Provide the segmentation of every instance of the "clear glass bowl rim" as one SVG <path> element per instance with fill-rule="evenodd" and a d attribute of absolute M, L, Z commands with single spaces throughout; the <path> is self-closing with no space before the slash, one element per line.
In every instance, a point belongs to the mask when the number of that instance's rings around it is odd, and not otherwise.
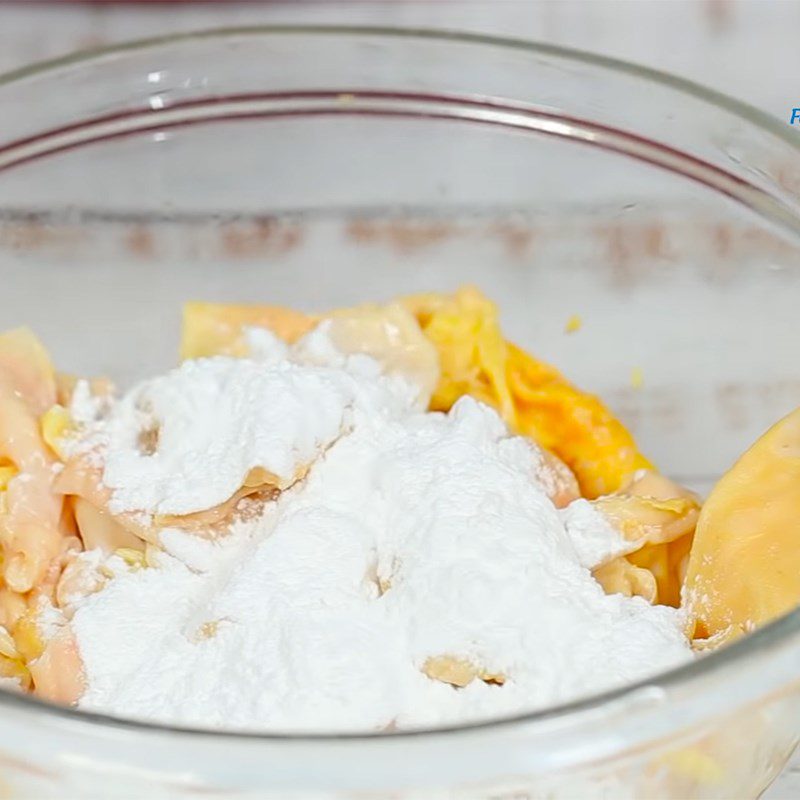
<path fill-rule="evenodd" d="M 666 689 L 687 686 L 727 674 L 757 654 L 764 655 L 794 643 L 800 651 L 800 607 L 753 633 L 687 664 L 623 687 L 543 710 L 466 724 L 374 733 L 268 733 L 213 730 L 140 721 L 55 705 L 27 695 L 0 689 L 0 707 L 26 710 L 75 724 L 116 728 L 134 733 L 158 732 L 225 741 L 235 740 L 317 742 L 336 740 L 367 741 L 488 732 L 516 725 L 559 720 L 566 722 L 637 695 L 651 687 Z M 219 41 L 234 37 L 282 37 L 299 36 L 384 38 L 389 40 L 418 39 L 524 51 L 532 55 L 549 56 L 643 80 L 713 106 L 783 141 L 800 156 L 800 137 L 776 118 L 746 103 L 687 79 L 620 59 L 541 42 L 449 30 L 376 26 L 294 25 L 289 24 L 215 28 L 133 40 L 106 47 L 94 48 L 39 62 L 0 74 L 0 89 L 34 78 L 47 78 L 65 68 L 98 65 L 107 57 L 206 40 Z"/>

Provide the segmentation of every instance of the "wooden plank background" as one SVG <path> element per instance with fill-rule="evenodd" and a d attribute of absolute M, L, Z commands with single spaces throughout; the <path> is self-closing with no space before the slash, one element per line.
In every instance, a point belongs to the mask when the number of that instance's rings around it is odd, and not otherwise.
<path fill-rule="evenodd" d="M 220 26 L 295 22 L 380 24 L 460 29 L 546 41 L 607 54 L 679 74 L 746 101 L 788 122 L 792 107 L 800 106 L 800 47 L 797 42 L 800 31 L 800 3 L 789 0 L 545 0 L 430 0 L 426 2 L 320 2 L 210 3 L 5 3 L 0 8 L 0 71 L 74 51 L 141 37 Z M 771 800 L 788 800 L 800 797 L 800 756 L 766 795 Z"/>

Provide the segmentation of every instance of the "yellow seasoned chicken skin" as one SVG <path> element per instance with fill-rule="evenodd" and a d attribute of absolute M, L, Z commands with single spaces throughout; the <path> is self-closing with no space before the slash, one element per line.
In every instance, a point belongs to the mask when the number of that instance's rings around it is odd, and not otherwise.
<path fill-rule="evenodd" d="M 530 437 L 560 458 L 573 472 L 585 497 L 593 498 L 614 492 L 630 481 L 638 470 L 652 468 L 650 462 L 639 452 L 631 435 L 598 398 L 574 387 L 553 367 L 535 358 L 503 338 L 496 306 L 476 289 L 467 287 L 451 295 L 429 294 L 407 297 L 403 302 L 417 318 L 423 331 L 439 350 L 441 377 L 431 402 L 432 410 L 448 410 L 460 396 L 468 394 L 495 407 L 512 430 Z"/>
<path fill-rule="evenodd" d="M 56 402 L 55 374 L 44 349 L 37 339 L 26 329 L 17 329 L 0 336 L 0 465 L 3 469 L 3 488 L 0 497 L 0 543 L 3 555 L 2 576 L 6 586 L 13 592 L 25 595 L 44 581 L 51 566 L 60 556 L 64 540 L 69 532 L 63 513 L 63 500 L 52 491 L 54 458 L 42 438 L 38 418 Z"/>
<path fill-rule="evenodd" d="M 608 593 L 636 594 L 657 603 L 679 607 L 681 587 L 691 544 L 700 509 L 700 501 L 693 493 L 656 472 L 642 472 L 631 482 L 616 493 L 592 501 L 594 506 L 630 544 L 631 551 L 607 565 L 603 565 L 593 573 Z"/>
<path fill-rule="evenodd" d="M 318 319 L 298 311 L 278 306 L 209 303 L 205 302 L 192 302 L 184 304 L 180 352 L 181 360 L 220 355 L 239 357 L 247 355 L 246 329 L 250 327 L 268 329 L 278 337 L 291 343 L 313 328 Z"/>
<path fill-rule="evenodd" d="M 797 409 L 770 429 L 743 455 L 715 486 L 701 511 L 689 560 L 684 590 L 684 603 L 692 625 L 694 639 L 728 640 L 773 620 L 800 604 L 800 409 Z"/>

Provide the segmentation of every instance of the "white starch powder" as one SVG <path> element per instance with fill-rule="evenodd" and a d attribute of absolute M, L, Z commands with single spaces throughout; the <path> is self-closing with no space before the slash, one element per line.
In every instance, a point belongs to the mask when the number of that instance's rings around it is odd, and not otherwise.
<path fill-rule="evenodd" d="M 200 510 L 228 499 L 248 470 L 259 465 L 281 476 L 311 464 L 309 473 L 253 519 L 235 523 L 228 534 L 211 541 L 177 530 L 162 530 L 159 566 L 121 573 L 100 592 L 79 601 L 72 621 L 89 684 L 80 706 L 131 717 L 216 728 L 285 731 L 354 731 L 451 723 L 537 709 L 630 682 L 692 658 L 677 611 L 618 595 L 606 596 L 589 569 L 626 549 L 625 543 L 584 500 L 559 512 L 548 498 L 541 454 L 528 440 L 511 436 L 494 410 L 465 397 L 447 415 L 414 410 L 415 393 L 401 379 L 384 377 L 371 359 L 353 356 L 338 368 L 296 363 L 288 352 L 260 360 L 209 359 L 186 363 L 172 374 L 141 385 L 119 403 L 102 425 L 106 477 L 118 509 L 176 513 Z M 498 676 L 503 685 L 476 678 L 461 689 L 429 677 L 422 671 L 431 658 L 473 665 L 476 674 Z M 159 422 L 158 451 L 148 456 L 135 451 L 142 414 Z"/>

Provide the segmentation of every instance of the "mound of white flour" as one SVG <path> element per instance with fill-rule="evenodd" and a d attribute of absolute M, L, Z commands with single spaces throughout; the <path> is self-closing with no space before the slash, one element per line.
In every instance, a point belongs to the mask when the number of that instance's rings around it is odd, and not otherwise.
<path fill-rule="evenodd" d="M 148 511 L 194 511 L 201 496 L 219 503 L 246 471 L 257 464 L 288 473 L 304 460 L 313 460 L 308 476 L 267 506 L 256 519 L 234 524 L 229 534 L 212 541 L 175 530 L 162 530 L 159 566 L 124 573 L 79 603 L 72 621 L 89 686 L 80 706 L 131 717 L 216 728 L 285 731 L 353 731 L 422 726 L 485 718 L 544 707 L 633 681 L 692 658 L 677 612 L 639 599 L 605 595 L 589 569 L 626 545 L 584 500 L 561 512 L 549 501 L 540 453 L 529 441 L 511 435 L 493 410 L 465 397 L 447 415 L 419 412 L 403 380 L 383 378 L 369 358 L 351 359 L 339 368 L 292 364 L 287 357 L 260 361 L 206 360 L 190 363 L 123 398 L 114 424 L 123 427 L 106 434 L 107 457 L 118 506 Z M 422 670 L 431 658 L 473 665 L 480 675 L 500 676 L 501 685 L 476 678 L 461 689 L 427 676 Z M 163 437 L 153 454 L 135 454 L 133 432 L 122 429 L 139 415 L 157 413 Z"/>

